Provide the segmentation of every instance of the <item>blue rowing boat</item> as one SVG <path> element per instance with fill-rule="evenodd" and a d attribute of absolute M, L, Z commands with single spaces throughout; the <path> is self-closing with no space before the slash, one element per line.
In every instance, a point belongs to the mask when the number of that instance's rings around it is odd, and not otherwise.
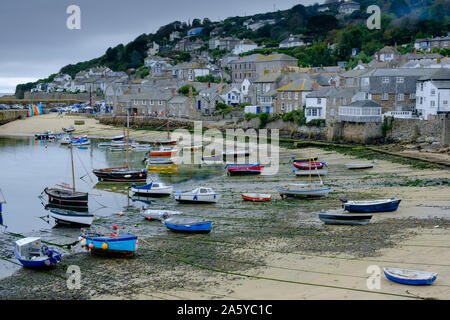
<path fill-rule="evenodd" d="M 115 255 L 126 256 L 134 256 L 135 252 L 138 247 L 138 238 L 136 235 L 128 234 L 124 234 L 117 236 L 113 234 L 108 234 L 90 233 L 86 232 L 79 235 L 81 236 L 80 242 L 82 246 L 86 246 L 87 250 L 91 250 L 92 253 L 97 254 Z"/>
<path fill-rule="evenodd" d="M 391 198 L 391 199 L 370 200 L 364 201 L 349 201 L 346 198 L 340 199 L 343 203 L 343 208 L 350 212 L 360 213 L 383 212 L 396 211 L 401 201 L 400 199 Z"/>
<path fill-rule="evenodd" d="M 323 209 L 319 214 L 319 219 L 326 224 L 337 225 L 367 225 L 370 221 L 373 215 L 364 214 L 360 214 L 338 213 L 326 213 Z"/>
<path fill-rule="evenodd" d="M 212 221 L 207 221 L 207 220 L 191 218 L 183 217 L 174 217 L 163 220 L 163 222 L 166 226 L 168 228 L 174 231 L 184 232 L 203 233 L 209 233 L 212 228 Z"/>
<path fill-rule="evenodd" d="M 431 285 L 435 281 L 437 277 L 437 273 L 434 273 L 416 270 L 411 270 L 396 268 L 389 267 L 385 267 L 383 270 L 386 278 L 392 281 L 403 284 L 412 285 Z"/>

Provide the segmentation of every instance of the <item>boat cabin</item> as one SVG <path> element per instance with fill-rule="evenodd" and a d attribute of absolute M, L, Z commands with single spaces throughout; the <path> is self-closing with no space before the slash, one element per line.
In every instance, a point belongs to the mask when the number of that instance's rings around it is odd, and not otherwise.
<path fill-rule="evenodd" d="M 191 193 L 196 194 L 214 194 L 214 192 L 211 188 L 201 187 L 196 189 Z"/>
<path fill-rule="evenodd" d="M 29 238 L 24 238 L 17 241 L 16 242 L 16 247 L 18 254 L 22 257 L 26 259 L 34 257 L 39 257 L 43 254 L 41 254 L 41 250 L 42 246 L 40 238 L 36 237 L 27 237 Z"/>

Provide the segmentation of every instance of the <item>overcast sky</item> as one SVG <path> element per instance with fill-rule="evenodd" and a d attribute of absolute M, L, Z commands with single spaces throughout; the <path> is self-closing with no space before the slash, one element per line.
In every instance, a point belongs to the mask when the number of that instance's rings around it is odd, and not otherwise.
<path fill-rule="evenodd" d="M 14 92 L 16 85 L 46 77 L 57 72 L 65 65 L 95 58 L 103 54 L 107 48 L 131 41 L 143 33 L 154 33 L 161 26 L 177 20 L 184 21 L 207 17 L 214 21 L 233 16 L 241 16 L 272 11 L 288 9 L 297 4 L 309 5 L 315 3 L 323 3 L 321 0 L 190 0 L 34 0 L 1 0 L 0 9 L 0 92 Z M 69 16 L 66 12 L 68 5 L 77 4 L 81 10 L 81 30 L 70 30 L 65 26 Z"/>

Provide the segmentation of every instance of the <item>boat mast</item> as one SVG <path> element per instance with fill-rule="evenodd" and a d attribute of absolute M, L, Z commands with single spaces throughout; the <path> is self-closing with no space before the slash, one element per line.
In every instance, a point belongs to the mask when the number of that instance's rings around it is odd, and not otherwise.
<path fill-rule="evenodd" d="M 167 131 L 168 139 L 170 139 L 170 135 L 169 122 L 169 118 L 167 121 Z"/>
<path fill-rule="evenodd" d="M 127 125 L 126 142 L 126 164 L 127 168 L 129 166 L 128 163 L 128 150 L 129 144 L 128 146 L 129 140 L 129 111 L 127 108 Z"/>
<path fill-rule="evenodd" d="M 309 150 L 309 175 L 310 185 L 310 189 L 312 186 L 311 171 L 311 150 Z"/>
<path fill-rule="evenodd" d="M 74 196 L 75 192 L 75 184 L 74 169 L 73 158 L 72 143 L 70 143 L 69 146 L 71 153 L 71 157 L 72 173 L 73 182 L 72 193 Z"/>

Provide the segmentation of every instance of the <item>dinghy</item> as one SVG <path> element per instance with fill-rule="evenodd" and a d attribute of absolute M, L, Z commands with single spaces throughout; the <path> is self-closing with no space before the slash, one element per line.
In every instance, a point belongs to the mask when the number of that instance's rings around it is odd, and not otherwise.
<path fill-rule="evenodd" d="M 78 139 L 76 140 L 72 140 L 72 144 L 73 146 L 88 145 L 91 143 L 90 139 Z"/>
<path fill-rule="evenodd" d="M 184 218 L 178 217 L 172 217 L 162 221 L 166 226 L 168 228 L 174 231 L 184 232 L 207 233 L 211 232 L 212 226 L 212 221 L 205 220 L 203 219 L 183 217 Z"/>
<path fill-rule="evenodd" d="M 327 196 L 331 189 L 330 187 L 325 186 L 322 184 L 290 184 L 286 186 L 278 188 L 278 192 L 280 193 L 281 197 L 301 197 L 306 198 L 323 197 Z"/>
<path fill-rule="evenodd" d="M 387 279 L 398 283 L 410 285 L 431 285 L 436 279 L 438 274 L 429 272 L 414 270 L 410 270 L 390 267 L 382 268 Z"/>
<path fill-rule="evenodd" d="M 93 223 L 94 219 L 94 215 L 87 213 L 81 213 L 68 210 L 56 209 L 51 209 L 49 215 L 54 218 L 57 224 L 73 225 L 78 226 L 89 226 Z"/>
<path fill-rule="evenodd" d="M 62 255 L 57 251 L 42 244 L 40 238 L 36 237 L 28 237 L 16 241 L 14 251 L 15 256 L 24 267 L 33 268 L 41 268 L 50 267 L 55 265 L 61 262 Z"/>
<path fill-rule="evenodd" d="M 268 194 L 267 194 L 247 193 L 245 194 L 241 194 L 242 199 L 245 200 L 255 202 L 264 202 L 271 201 L 271 199 L 272 195 Z"/>
<path fill-rule="evenodd" d="M 62 128 L 63 131 L 67 133 L 75 131 L 75 129 L 74 125 L 69 126 L 71 127 L 66 128 Z"/>
<path fill-rule="evenodd" d="M 343 208 L 350 212 L 364 213 L 373 212 L 383 212 L 396 211 L 402 199 L 397 199 L 393 198 L 389 199 L 369 200 L 359 201 L 349 201 L 343 197 L 340 201 L 343 202 Z"/>
<path fill-rule="evenodd" d="M 169 147 L 160 147 L 159 149 L 155 150 L 150 150 L 149 152 L 149 156 L 152 157 L 171 157 L 177 154 L 177 150 L 173 149 Z"/>
<path fill-rule="evenodd" d="M 226 167 L 229 175 L 242 175 L 259 174 L 261 173 L 264 167 L 259 164 L 227 164 Z"/>
<path fill-rule="evenodd" d="M 172 195 L 175 200 L 182 203 L 216 203 L 218 200 L 218 196 L 211 188 L 203 187 L 199 187 L 190 192 L 183 193 L 180 191 L 178 191 Z"/>
<path fill-rule="evenodd" d="M 145 219 L 150 220 L 164 220 L 171 217 L 182 214 L 178 211 L 164 210 L 151 210 L 147 209 L 140 212 L 140 215 L 144 217 Z"/>
<path fill-rule="evenodd" d="M 93 253 L 95 254 L 114 255 L 125 256 L 129 257 L 134 255 L 138 247 L 138 238 L 136 235 L 128 234 L 116 235 L 112 234 L 103 234 L 95 233 L 85 232 L 80 234 L 80 243 Z"/>
<path fill-rule="evenodd" d="M 293 165 L 296 168 L 302 170 L 306 170 L 304 171 L 311 169 L 311 170 L 318 169 L 322 169 L 326 163 L 327 162 L 294 162 Z"/>
<path fill-rule="evenodd" d="M 373 161 L 371 162 L 353 163 L 345 164 L 346 168 L 349 169 L 364 169 L 373 168 L 375 162 Z"/>
<path fill-rule="evenodd" d="M 137 186 L 134 184 L 132 185 L 131 190 L 135 195 L 146 196 L 168 196 L 172 194 L 173 188 L 172 186 L 168 186 L 161 182 L 153 182 L 143 186 Z"/>
<path fill-rule="evenodd" d="M 153 143 L 156 145 L 175 145 L 177 144 L 177 140 L 175 139 L 160 139 L 162 140 L 157 140 Z"/>
<path fill-rule="evenodd" d="M 373 215 L 361 214 L 336 213 L 326 213 L 323 209 L 319 214 L 319 219 L 326 224 L 339 225 L 365 225 L 369 223 Z"/>
<path fill-rule="evenodd" d="M 310 157 L 302 158 L 292 157 L 293 162 L 314 162 L 318 160 L 318 157 L 316 156 L 312 157 Z"/>
<path fill-rule="evenodd" d="M 149 165 L 160 164 L 173 164 L 175 163 L 173 158 L 146 158 L 145 157 L 144 162 Z"/>

